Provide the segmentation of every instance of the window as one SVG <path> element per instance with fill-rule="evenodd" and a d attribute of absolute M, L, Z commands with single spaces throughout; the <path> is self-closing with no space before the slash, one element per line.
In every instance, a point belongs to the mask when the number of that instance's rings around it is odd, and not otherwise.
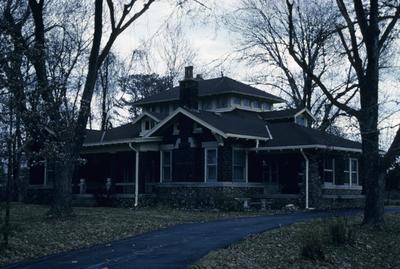
<path fill-rule="evenodd" d="M 260 109 L 261 109 L 261 105 L 259 101 L 253 101 L 252 104 L 253 108 Z"/>
<path fill-rule="evenodd" d="M 193 124 L 193 133 L 201 133 L 202 131 L 202 127 L 198 124 L 195 122 Z"/>
<path fill-rule="evenodd" d="M 335 168 L 334 170 L 335 164 L 335 159 L 330 157 L 326 157 L 324 160 L 323 170 L 324 181 L 325 183 L 334 184 L 335 178 Z"/>
<path fill-rule="evenodd" d="M 167 105 L 163 105 L 161 106 L 160 107 L 160 113 L 166 114 L 169 113 L 169 106 Z"/>
<path fill-rule="evenodd" d="M 238 105 L 242 104 L 241 103 L 241 99 L 237 97 L 233 97 L 233 104 Z"/>
<path fill-rule="evenodd" d="M 178 135 L 179 133 L 179 122 L 175 122 L 173 125 L 173 135 Z"/>
<path fill-rule="evenodd" d="M 155 122 L 153 120 L 149 119 L 144 119 L 146 120 L 143 120 L 142 126 L 142 130 L 145 131 L 147 131 L 153 128 L 155 124 Z"/>
<path fill-rule="evenodd" d="M 207 100 L 203 101 L 203 109 L 205 110 L 212 109 L 212 100 Z"/>
<path fill-rule="evenodd" d="M 354 185 L 358 185 L 358 160 L 356 159 L 350 159 L 351 171 L 351 184 Z"/>
<path fill-rule="evenodd" d="M 345 167 L 344 171 L 345 177 L 345 184 L 353 185 L 357 185 L 359 184 L 358 167 L 358 160 L 353 158 L 349 158 L 349 159 L 345 161 Z"/>
<path fill-rule="evenodd" d="M 172 151 L 162 151 L 161 153 L 162 173 L 162 177 L 161 175 L 162 182 L 170 182 L 172 178 Z"/>
<path fill-rule="evenodd" d="M 227 98 L 225 97 L 219 97 L 217 100 L 217 108 L 224 108 L 228 106 Z"/>
<path fill-rule="evenodd" d="M 205 181 L 216 181 L 217 179 L 217 148 L 206 148 L 205 151 Z"/>
<path fill-rule="evenodd" d="M 243 99 L 243 106 L 250 107 L 250 101 L 247 99 Z"/>
<path fill-rule="evenodd" d="M 233 153 L 233 158 L 232 162 L 233 168 L 233 180 L 236 181 L 246 181 L 246 152 L 243 150 L 235 150 L 234 148 Z"/>
<path fill-rule="evenodd" d="M 147 119 L 144 123 L 144 127 L 145 125 L 144 130 L 149 130 L 150 128 L 150 121 L 148 120 Z"/>
<path fill-rule="evenodd" d="M 270 104 L 266 103 L 262 103 L 262 109 L 263 111 L 267 111 L 270 110 Z"/>
<path fill-rule="evenodd" d="M 302 126 L 306 126 L 307 128 L 308 124 L 307 118 L 302 115 L 300 115 L 296 117 L 296 123 Z"/>

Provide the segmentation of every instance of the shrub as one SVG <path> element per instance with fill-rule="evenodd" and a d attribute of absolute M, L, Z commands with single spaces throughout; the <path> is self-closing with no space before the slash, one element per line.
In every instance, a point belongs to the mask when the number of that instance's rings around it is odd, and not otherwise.
<path fill-rule="evenodd" d="M 302 244 L 301 251 L 301 255 L 303 258 L 312 260 L 316 261 L 321 260 L 325 260 L 324 246 L 322 238 L 319 238 L 315 236 L 310 236 L 309 238 L 305 238 Z"/>
<path fill-rule="evenodd" d="M 324 239 L 326 236 L 323 229 L 321 227 L 321 229 L 317 227 L 311 227 L 310 229 L 305 231 L 301 236 L 301 256 L 306 259 L 317 261 L 318 260 L 323 261 L 325 260 L 324 245 Z"/>
<path fill-rule="evenodd" d="M 330 223 L 329 230 L 329 234 L 332 242 L 337 245 L 344 245 L 348 244 L 353 245 L 355 242 L 355 230 L 346 218 L 336 218 Z"/>

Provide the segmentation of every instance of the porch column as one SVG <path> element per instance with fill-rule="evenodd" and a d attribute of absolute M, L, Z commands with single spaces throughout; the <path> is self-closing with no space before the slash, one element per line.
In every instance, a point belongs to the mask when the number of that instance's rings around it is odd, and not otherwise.
<path fill-rule="evenodd" d="M 135 152 L 135 204 L 134 204 L 136 208 L 138 206 L 138 202 L 139 188 L 139 152 L 137 149 Z"/>
<path fill-rule="evenodd" d="M 139 186 L 139 149 L 134 147 L 131 142 L 128 145 L 130 149 L 132 149 L 135 153 L 135 201 L 134 206 L 137 207 L 138 205 Z"/>
<path fill-rule="evenodd" d="M 304 171 L 305 177 L 305 209 L 309 209 L 309 166 L 310 164 L 309 159 L 305 153 L 304 153 L 303 149 L 301 149 L 301 153 L 304 159 L 305 163 L 305 173 Z"/>

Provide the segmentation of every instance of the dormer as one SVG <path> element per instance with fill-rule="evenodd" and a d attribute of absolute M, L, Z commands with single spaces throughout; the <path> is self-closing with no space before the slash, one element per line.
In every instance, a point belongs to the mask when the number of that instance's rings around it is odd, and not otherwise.
<path fill-rule="evenodd" d="M 135 102 L 135 106 L 147 111 L 152 112 L 163 113 L 168 112 L 170 115 L 178 106 L 186 108 L 190 110 L 203 110 L 219 112 L 230 111 L 236 108 L 258 112 L 263 112 L 271 110 L 274 104 L 285 102 L 279 97 L 249 85 L 225 76 L 209 79 L 204 79 L 200 76 L 193 77 L 193 66 L 185 67 L 185 74 L 184 78 L 177 87 L 163 91 Z"/>
<path fill-rule="evenodd" d="M 294 115 L 294 122 L 299 125 L 306 127 L 311 127 L 313 121 L 314 122 L 316 120 L 314 116 L 308 109 L 304 108 L 305 109 L 302 109 Z"/>
<path fill-rule="evenodd" d="M 154 113 L 145 111 L 133 121 L 133 124 L 138 123 L 140 124 L 140 136 L 144 136 L 146 134 L 156 126 L 163 118 L 167 116 L 168 115 L 163 115 L 158 113 Z"/>
<path fill-rule="evenodd" d="M 305 108 L 300 108 L 296 109 L 292 109 L 278 110 L 260 113 L 260 116 L 265 120 L 272 122 L 293 122 L 299 125 L 306 127 L 311 127 L 312 123 L 316 120 L 315 118 L 309 110 Z"/>
<path fill-rule="evenodd" d="M 230 111 L 236 108 L 244 110 L 259 112 L 263 112 L 270 111 L 272 108 L 274 103 L 266 99 L 249 96 L 245 96 L 237 94 L 228 94 L 224 95 L 214 96 L 202 99 L 200 108 L 207 111 L 220 112 Z"/>

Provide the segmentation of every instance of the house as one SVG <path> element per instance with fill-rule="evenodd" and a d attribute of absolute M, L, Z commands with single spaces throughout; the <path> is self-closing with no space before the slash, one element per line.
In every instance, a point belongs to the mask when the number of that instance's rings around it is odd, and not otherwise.
<path fill-rule="evenodd" d="M 134 199 L 135 205 L 140 204 L 140 197 L 152 196 L 161 201 L 182 205 L 210 205 L 219 199 L 266 199 L 270 202 L 283 204 L 293 202 L 307 208 L 327 206 L 332 206 L 334 202 L 352 203 L 362 201 L 362 187 L 358 162 L 361 152 L 361 144 L 311 128 L 315 117 L 306 109 L 273 110 L 275 104 L 285 102 L 281 98 L 227 77 L 204 79 L 199 76 L 193 78 L 193 67 L 185 67 L 185 76 L 179 86 L 138 101 L 134 104 L 142 110 L 142 114 L 131 123 L 105 131 L 88 130 L 82 153 L 86 163 L 77 169 L 74 179 L 74 191 L 81 194 L 94 193 L 96 189 L 112 187 L 119 198 Z M 47 170 L 30 179 L 35 184 L 49 184 Z"/>

